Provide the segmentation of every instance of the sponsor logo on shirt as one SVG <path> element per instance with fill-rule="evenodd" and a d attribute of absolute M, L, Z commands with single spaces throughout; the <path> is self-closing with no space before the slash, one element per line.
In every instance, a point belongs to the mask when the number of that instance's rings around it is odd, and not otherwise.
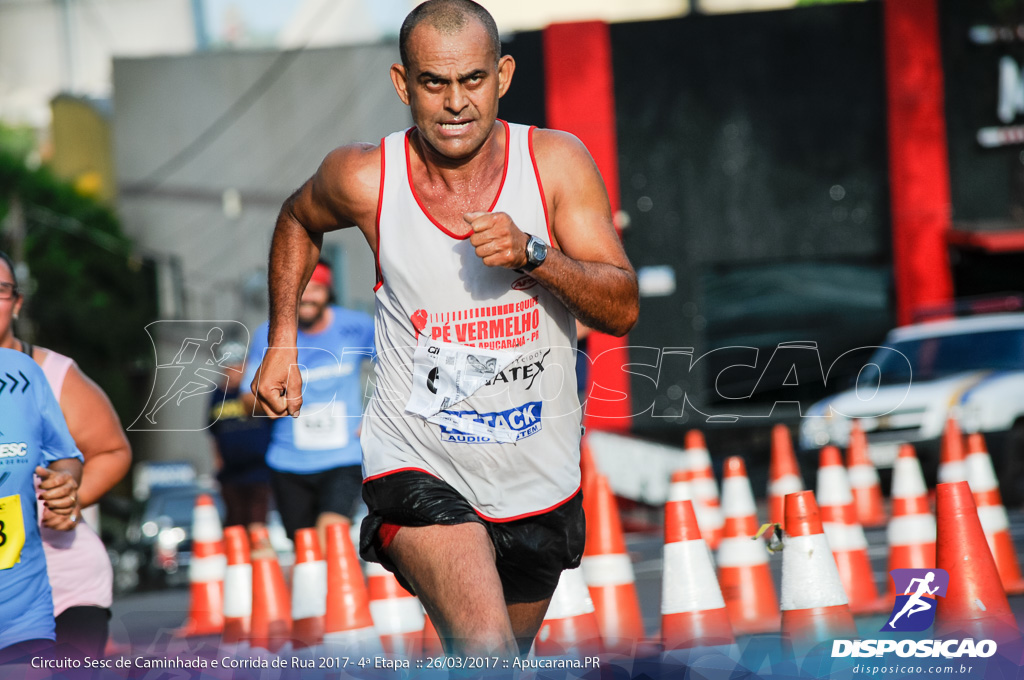
<path fill-rule="evenodd" d="M 27 443 L 24 442 L 20 443 L 6 443 L 0 444 L 0 459 L 5 458 L 10 458 L 23 457 L 27 456 L 28 450 Z"/>
<path fill-rule="evenodd" d="M 526 381 L 525 389 L 531 389 L 536 379 L 545 369 L 544 363 L 551 350 L 549 349 L 542 352 L 537 352 L 522 359 L 519 364 L 511 366 L 499 372 L 486 385 L 517 383 L 521 381 Z"/>
<path fill-rule="evenodd" d="M 534 435 L 542 429 L 541 413 L 542 409 L 542 401 L 534 401 L 503 411 L 484 413 L 473 411 L 444 411 L 448 414 L 469 422 L 478 423 L 490 428 L 514 432 L 516 441 Z M 440 425 L 440 435 L 443 442 L 479 444 L 496 443 L 496 438 L 482 434 L 475 434 L 445 425 Z"/>
<path fill-rule="evenodd" d="M 524 275 L 513 282 L 510 287 L 514 290 L 525 290 L 533 287 L 538 283 L 536 279 L 528 275 Z"/>

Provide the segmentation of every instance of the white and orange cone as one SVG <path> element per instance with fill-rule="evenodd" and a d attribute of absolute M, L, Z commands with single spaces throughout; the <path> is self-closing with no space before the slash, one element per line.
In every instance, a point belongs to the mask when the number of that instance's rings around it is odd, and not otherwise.
<path fill-rule="evenodd" d="M 734 644 L 734 635 L 708 547 L 702 537 L 686 483 L 674 479 L 665 508 L 665 535 L 661 609 L 662 617 L 662 639 L 666 650 Z"/>
<path fill-rule="evenodd" d="M 937 522 L 941 529 L 937 537 L 936 567 L 948 571 L 949 583 L 945 597 L 938 598 L 933 635 L 937 637 L 971 637 L 977 640 L 990 639 L 1001 645 L 1020 641 L 1020 631 L 1004 590 L 991 552 L 985 549 L 986 542 L 969 484 L 963 481 L 936 485 L 936 506 Z"/>
<path fill-rule="evenodd" d="M 223 632 L 224 581 L 227 564 L 224 547 L 222 527 L 218 511 L 211 496 L 207 494 L 199 494 L 193 511 L 192 528 L 193 549 L 189 569 L 190 591 L 190 610 L 187 620 L 177 635 L 183 637 L 218 635 Z"/>
<path fill-rule="evenodd" d="M 817 484 L 817 500 L 823 527 L 834 556 L 840 578 L 848 598 L 851 612 L 856 615 L 886 612 L 889 608 L 887 600 L 879 597 L 875 583 L 867 550 L 867 542 L 863 529 L 856 519 L 850 483 L 838 449 L 830 445 L 822 448 L 820 454 Z"/>
<path fill-rule="evenodd" d="M 586 545 L 581 565 L 583 575 L 588 586 L 605 650 L 630 655 L 644 635 L 643 623 L 632 565 L 626 547 L 616 502 L 606 477 L 596 474 L 588 490 L 590 497 L 586 519 L 587 529 Z"/>
<path fill-rule="evenodd" d="M 940 444 L 940 459 L 937 476 L 938 483 L 947 483 L 967 480 L 966 465 L 962 434 L 956 419 L 951 416 L 947 419 Z"/>
<path fill-rule="evenodd" d="M 224 529 L 224 538 L 227 560 L 227 564 L 224 585 L 224 621 L 222 643 L 233 645 L 247 640 L 250 636 L 252 608 L 253 576 L 250 558 L 250 546 L 245 526 L 232 526 Z"/>
<path fill-rule="evenodd" d="M 888 571 L 905 568 L 935 568 L 936 532 L 935 518 L 930 509 L 927 490 L 920 464 L 911 445 L 903 444 L 893 467 L 891 491 L 892 505 L 892 517 L 887 529 L 889 550 Z M 891 604 L 897 595 L 894 582 L 890 578 L 886 597 Z"/>
<path fill-rule="evenodd" d="M 719 582 L 734 632 L 741 635 L 778 631 L 780 626 L 780 610 L 769 566 L 768 553 L 763 542 L 754 538 L 759 528 L 755 502 L 743 459 L 734 455 L 725 461 L 722 488 L 722 504 L 725 517 L 724 535 L 718 550 L 718 564 Z"/>
<path fill-rule="evenodd" d="M 295 532 L 295 562 L 292 573 L 292 634 L 293 648 L 298 649 L 319 645 L 323 640 L 327 598 L 327 563 L 323 558 L 316 529 L 312 528 L 303 528 Z"/>
<path fill-rule="evenodd" d="M 847 467 L 857 519 L 863 527 L 877 527 L 885 525 L 887 520 L 879 477 L 876 469 L 869 456 L 867 437 L 856 420 L 852 421 L 847 454 Z"/>
<path fill-rule="evenodd" d="M 782 633 L 788 636 L 798 650 L 804 650 L 822 641 L 856 636 L 856 628 L 828 540 L 825 535 L 819 511 L 812 492 L 804 491 L 785 496 L 785 528 L 780 605 L 782 613 Z"/>
<path fill-rule="evenodd" d="M 804 486 L 799 467 L 793 450 L 790 432 L 783 424 L 776 424 L 772 430 L 772 436 L 769 479 L 767 494 L 770 522 L 782 525 L 784 521 L 784 497 L 789 494 L 804 490 Z"/>
<path fill-rule="evenodd" d="M 685 444 L 686 469 L 690 472 L 689 480 L 695 512 L 704 540 L 712 550 L 716 549 L 721 539 L 724 522 L 724 517 L 721 510 L 719 492 L 713 472 L 711 459 L 702 433 L 698 430 L 691 430 L 686 433 Z"/>
<path fill-rule="evenodd" d="M 418 599 L 402 587 L 394 575 L 378 563 L 368 562 L 366 566 L 370 609 L 375 627 L 380 637 L 385 653 L 392 656 L 404 658 L 416 658 L 421 654 L 422 637 L 425 621 L 425 614 Z"/>
<path fill-rule="evenodd" d="M 597 617 L 587 586 L 580 568 L 563 570 L 534 643 L 534 651 L 539 656 L 562 656 L 566 655 L 591 656 L 603 651 Z"/>
<path fill-rule="evenodd" d="M 967 478 L 977 507 L 979 518 L 1003 585 L 1007 593 L 1013 595 L 1024 593 L 1024 581 L 1011 534 L 1008 515 L 1001 499 L 998 480 L 983 436 L 979 432 L 968 435 L 967 455 L 965 463 Z"/>
<path fill-rule="evenodd" d="M 289 592 L 276 554 L 270 542 L 269 533 L 266 527 L 253 527 L 250 533 L 252 548 L 251 557 L 253 580 L 251 635 L 250 641 L 251 647 L 265 649 L 271 652 L 277 652 L 289 641 L 291 632 L 291 605 Z"/>
<path fill-rule="evenodd" d="M 324 627 L 324 646 L 333 653 L 348 650 L 353 655 L 369 655 L 380 654 L 384 651 L 371 614 L 369 595 L 360 564 L 350 534 L 349 523 L 344 521 L 330 524 L 326 527 L 327 563 L 327 603 Z"/>

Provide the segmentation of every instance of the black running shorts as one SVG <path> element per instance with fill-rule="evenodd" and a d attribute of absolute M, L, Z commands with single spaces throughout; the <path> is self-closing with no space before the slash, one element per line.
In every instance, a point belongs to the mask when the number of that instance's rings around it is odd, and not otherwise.
<path fill-rule="evenodd" d="M 277 507 L 288 537 L 293 539 L 298 529 L 315 527 L 317 519 L 321 513 L 329 512 L 352 518 L 355 512 L 362 482 L 362 473 L 360 464 L 334 468 L 315 473 L 299 474 L 272 470 L 271 482 Z"/>
<path fill-rule="evenodd" d="M 562 570 L 578 567 L 582 557 L 586 532 L 581 491 L 550 512 L 510 521 L 492 521 L 479 516 L 465 498 L 446 482 L 426 473 L 406 470 L 393 473 L 364 482 L 362 494 L 370 512 L 361 525 L 360 554 L 364 560 L 378 562 L 394 573 L 404 588 L 414 591 L 388 559 L 379 534 L 382 525 L 418 527 L 438 524 L 449 525 L 477 522 L 485 526 L 495 548 L 497 569 L 503 586 L 505 600 L 508 604 L 537 602 L 548 599 L 554 592 Z"/>

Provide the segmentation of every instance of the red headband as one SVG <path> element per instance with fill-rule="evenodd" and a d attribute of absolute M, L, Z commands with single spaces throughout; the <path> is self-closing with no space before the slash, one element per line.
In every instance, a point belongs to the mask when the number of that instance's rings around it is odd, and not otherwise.
<path fill-rule="evenodd" d="M 310 280 L 310 282 L 319 284 L 328 288 L 332 288 L 332 274 L 330 269 L 324 264 L 320 263 L 315 268 Z"/>

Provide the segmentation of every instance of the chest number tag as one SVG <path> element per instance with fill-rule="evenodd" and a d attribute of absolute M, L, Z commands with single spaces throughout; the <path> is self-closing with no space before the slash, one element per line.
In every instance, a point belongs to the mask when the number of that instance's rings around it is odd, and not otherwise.
<path fill-rule="evenodd" d="M 0 498 L 0 570 L 9 569 L 20 561 L 20 557 L 25 541 L 24 521 L 20 495 L 16 494 L 11 496 Z"/>

